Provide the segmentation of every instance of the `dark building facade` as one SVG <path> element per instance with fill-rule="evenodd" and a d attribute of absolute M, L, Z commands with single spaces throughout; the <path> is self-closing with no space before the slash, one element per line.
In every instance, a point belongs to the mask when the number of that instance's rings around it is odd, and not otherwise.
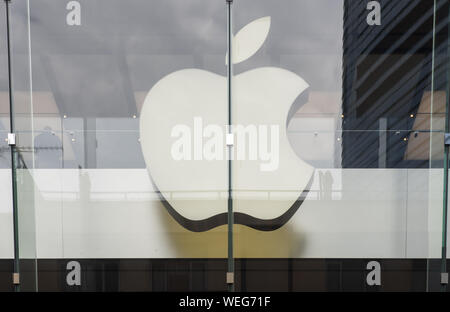
<path fill-rule="evenodd" d="M 360 17 L 367 12 L 366 1 L 349 1 L 344 2 L 345 11 L 344 15 L 343 98 L 343 142 L 342 163 L 344 168 L 427 168 L 430 164 L 429 150 L 431 125 L 430 98 L 432 87 L 432 67 L 434 63 L 434 91 L 445 90 L 446 74 L 445 58 L 446 49 L 448 5 L 447 1 L 437 1 L 435 38 L 433 32 L 434 5 L 432 1 L 421 0 L 409 1 L 381 1 L 382 15 L 382 23 L 378 26 L 370 26 Z M 442 130 L 445 98 L 442 93 L 436 92 L 434 96 L 434 117 L 440 116 L 441 123 L 434 128 Z M 442 166 L 442 160 L 434 165 Z M 433 55 L 433 41 L 435 48 Z"/>

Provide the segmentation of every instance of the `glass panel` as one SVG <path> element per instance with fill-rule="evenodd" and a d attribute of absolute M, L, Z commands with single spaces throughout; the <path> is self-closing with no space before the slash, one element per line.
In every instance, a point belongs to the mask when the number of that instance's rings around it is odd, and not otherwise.
<path fill-rule="evenodd" d="M 16 134 L 16 144 L 14 148 L 14 161 L 13 166 L 15 182 L 17 189 L 16 204 L 17 214 L 18 244 L 14 248 L 18 248 L 20 281 L 18 288 L 22 291 L 34 291 L 38 290 L 37 269 L 37 260 L 34 200 L 34 183 L 32 173 L 34 165 L 33 128 L 33 106 L 31 96 L 31 81 L 29 45 L 29 20 L 28 1 L 9 2 L 9 28 L 11 55 L 10 62 L 12 77 L 11 84 L 12 88 L 13 110 L 12 116 L 14 128 L 12 132 Z M 6 112 L 9 116 L 9 80 L 7 76 L 2 85 L 2 106 L 6 108 Z M 3 20 L 0 30 L 3 35 L 7 36 L 7 21 Z M 5 119 L 4 128 L 11 133 L 9 121 Z M 6 3 L 2 1 L 2 14 L 6 13 Z M 11 205 L 10 212 L 12 213 L 14 198 L 9 199 Z M 11 177 L 9 177 L 9 184 L 7 190 L 11 191 Z M 14 243 L 14 236 L 7 240 Z M 8 74 L 8 67 L 6 62 L 5 70 Z M 8 145 L 7 150 L 11 150 Z"/>
<path fill-rule="evenodd" d="M 432 291 L 446 290 L 440 283 L 443 260 L 443 251 L 442 247 L 444 243 L 443 239 L 445 231 L 443 227 L 443 218 L 445 206 L 442 202 L 448 188 L 443 182 L 445 170 L 440 169 L 444 167 L 444 134 L 446 132 L 446 126 L 448 98 L 448 51 L 447 47 L 448 39 L 448 29 L 449 25 L 448 18 L 449 7 L 447 2 L 443 1 L 435 1 L 435 13 L 433 33 L 433 44 L 434 48 L 432 62 L 432 92 L 423 100 L 419 111 L 426 117 L 423 124 L 430 129 L 430 136 L 429 140 L 430 148 L 430 165 L 429 184 L 430 194 L 428 220 L 429 234 L 429 251 L 427 290 Z"/>
<path fill-rule="evenodd" d="M 33 73 L 34 139 L 36 150 L 36 167 L 35 171 L 38 247 L 40 262 L 40 290 L 88 291 L 147 290 L 226 290 L 226 227 L 222 221 L 226 216 L 226 161 L 176 160 L 185 151 L 174 145 L 185 137 L 184 129 L 192 130 L 191 139 L 197 141 L 197 125 L 218 124 L 222 129 L 226 122 L 226 2 L 201 0 L 182 2 L 177 0 L 161 1 L 135 0 L 125 2 L 117 0 L 83 1 L 64 1 L 57 5 L 51 0 L 36 0 L 31 5 L 31 36 Z M 216 210 L 221 216 L 212 223 L 222 222 L 220 227 L 211 226 L 205 219 L 212 216 Z M 209 168 L 205 171 L 196 170 L 201 162 Z"/>
<path fill-rule="evenodd" d="M 443 182 L 441 169 L 443 152 L 442 119 L 437 102 L 446 98 L 431 91 L 434 5 L 432 1 L 339 1 L 330 0 L 273 2 L 263 1 L 235 1 L 234 25 L 239 53 L 246 52 L 246 44 L 239 41 L 239 30 L 254 27 L 253 39 L 264 38 L 258 43 L 261 48 L 249 58 L 235 65 L 235 113 L 248 125 L 275 125 L 279 130 L 279 146 L 271 156 L 278 161 L 273 170 L 263 171 L 264 158 L 260 155 L 253 161 L 235 162 L 236 175 L 253 166 L 253 170 L 242 184 L 235 182 L 234 203 L 240 204 L 259 220 L 241 222 L 248 226 L 235 226 L 236 258 L 267 258 L 262 261 L 243 260 L 237 289 L 248 291 L 293 290 L 427 290 L 427 262 L 414 259 L 440 258 Z M 431 289 L 440 289 L 440 280 L 428 280 Z M 369 273 L 379 267 L 382 273 L 380 281 Z M 445 12 L 444 2 L 438 1 L 437 12 Z M 315 262 L 322 277 L 311 272 Z M 433 93 L 434 104 L 430 112 L 430 97 Z M 394 276 L 403 276 L 400 282 Z M 433 117 L 433 129 L 429 120 Z M 434 136 L 431 146 L 430 135 Z M 318 258 L 324 261 L 311 261 Z"/>
<path fill-rule="evenodd" d="M 7 141 L 7 135 L 9 132 L 9 102 L 7 61 L 6 28 L 6 12 L 3 2 L 0 6 L 0 89 L 1 94 L 0 105 L 0 168 L 1 176 L 0 197 L 4 203 L 0 207 L 0 276 L 0 291 L 13 291 L 13 286 L 11 283 L 11 274 L 13 271 L 14 245 L 13 240 L 14 233 L 13 228 L 13 215 L 11 187 L 11 153 Z"/>
<path fill-rule="evenodd" d="M 357 186 L 353 181 L 365 173 L 342 170 L 343 141 L 342 128 L 342 79 L 343 31 L 344 1 L 315 1 L 285 1 L 276 4 L 272 1 L 236 1 L 234 7 L 234 26 L 236 45 L 244 45 L 239 36 L 252 26 L 262 39 L 254 53 L 235 65 L 235 116 L 245 127 L 255 127 L 255 140 L 248 139 L 249 146 L 257 149 L 257 157 L 237 161 L 234 168 L 241 181 L 236 178 L 234 202 L 245 216 L 235 228 L 236 258 L 251 258 L 240 262 L 240 276 L 236 289 L 244 291 L 338 290 L 330 286 L 340 274 L 332 273 L 333 263 L 327 263 L 327 258 L 360 258 L 366 248 L 365 239 L 370 239 L 370 232 L 361 234 L 359 240 L 348 241 L 359 227 L 356 223 L 353 228 L 346 218 L 353 213 L 362 219 L 371 209 L 358 209 L 357 204 L 360 200 L 354 190 L 346 194 L 344 189 Z M 325 258 L 320 261 L 299 261 L 305 258 Z M 312 275 L 305 280 L 299 271 Z M 376 247 L 383 252 L 383 243 Z M 265 258 L 257 262 L 254 258 Z M 311 273 L 318 270 L 323 273 Z"/>

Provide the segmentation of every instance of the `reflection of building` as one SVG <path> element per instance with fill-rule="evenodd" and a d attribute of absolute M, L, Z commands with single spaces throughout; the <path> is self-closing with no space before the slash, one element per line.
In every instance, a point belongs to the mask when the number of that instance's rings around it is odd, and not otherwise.
<path fill-rule="evenodd" d="M 368 26 L 360 17 L 367 14 L 366 1 L 354 1 L 346 0 L 344 7 L 344 53 L 343 68 L 344 72 L 343 87 L 343 142 L 342 161 L 343 167 L 361 168 L 384 167 L 390 168 L 401 167 L 428 167 L 430 143 L 430 101 L 433 35 L 433 1 L 424 0 L 416 1 L 382 1 L 382 26 Z M 442 90 L 445 79 L 445 69 L 442 65 L 441 50 L 447 30 L 445 19 L 447 8 L 446 1 L 437 1 L 435 89 Z M 435 95 L 434 116 L 443 114 L 445 97 Z M 434 129 L 442 128 L 442 124 L 434 125 Z"/>

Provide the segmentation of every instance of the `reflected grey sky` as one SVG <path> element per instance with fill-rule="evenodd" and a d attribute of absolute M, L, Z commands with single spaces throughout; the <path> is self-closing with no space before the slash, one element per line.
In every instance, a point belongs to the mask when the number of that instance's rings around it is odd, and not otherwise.
<path fill-rule="evenodd" d="M 134 92 L 146 92 L 160 79 L 175 70 L 192 67 L 200 68 L 225 75 L 224 55 L 226 48 L 226 13 L 225 0 L 191 0 L 187 1 L 171 0 L 158 1 L 138 0 L 125 1 L 111 0 L 98 0 L 80 1 L 82 8 L 82 26 L 67 26 L 65 22 L 67 1 L 35 0 L 31 4 L 31 20 L 34 90 L 52 91 L 61 108 L 72 116 L 109 117 L 130 116 L 136 108 Z M 322 91 L 339 91 L 341 86 L 342 1 L 330 0 L 305 0 L 259 1 L 241 0 L 234 3 L 234 26 L 235 32 L 256 18 L 270 15 L 272 19 L 271 30 L 265 43 L 259 52 L 247 61 L 236 66 L 236 73 L 260 66 L 280 66 L 299 74 L 310 83 L 312 89 Z"/>

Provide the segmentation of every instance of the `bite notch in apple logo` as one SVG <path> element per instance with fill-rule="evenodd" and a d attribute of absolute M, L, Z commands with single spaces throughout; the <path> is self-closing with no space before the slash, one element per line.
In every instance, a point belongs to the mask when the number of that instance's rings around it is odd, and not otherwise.
<path fill-rule="evenodd" d="M 192 231 L 205 231 L 227 223 L 228 175 L 227 144 L 223 133 L 228 121 L 227 78 L 208 71 L 197 69 L 184 69 L 172 73 L 159 80 L 147 94 L 140 115 L 140 138 L 143 155 L 152 181 L 169 213 L 185 228 Z M 233 76 L 232 115 L 234 138 L 232 168 L 232 197 L 235 223 L 266 231 L 278 229 L 291 218 L 303 202 L 310 188 L 315 169 L 297 156 L 291 147 L 287 135 L 287 126 L 297 108 L 296 100 L 309 86 L 301 77 L 285 69 L 272 67 L 261 67 Z M 270 17 L 263 17 L 252 22 L 240 30 L 233 38 L 233 63 L 243 62 L 259 50 L 265 41 L 270 29 Z"/>

